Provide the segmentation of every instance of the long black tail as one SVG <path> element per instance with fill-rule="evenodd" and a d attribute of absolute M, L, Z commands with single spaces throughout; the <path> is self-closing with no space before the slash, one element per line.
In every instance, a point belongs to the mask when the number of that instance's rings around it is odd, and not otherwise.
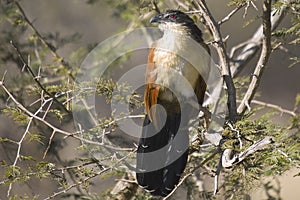
<path fill-rule="evenodd" d="M 166 122 L 161 130 L 157 131 L 147 116 L 145 117 L 142 137 L 139 142 L 137 153 L 137 171 L 136 175 L 138 183 L 153 195 L 166 196 L 171 192 L 178 183 L 181 175 L 185 168 L 187 162 L 189 142 L 187 126 L 180 126 L 181 114 L 173 114 L 167 117 Z"/>

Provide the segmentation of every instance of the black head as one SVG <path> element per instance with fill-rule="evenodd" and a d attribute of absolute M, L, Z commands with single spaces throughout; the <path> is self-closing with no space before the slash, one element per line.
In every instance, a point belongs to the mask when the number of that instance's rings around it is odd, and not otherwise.
<path fill-rule="evenodd" d="M 168 10 L 155 16 L 151 18 L 150 23 L 174 23 L 184 25 L 193 24 L 194 22 L 188 15 L 178 10 Z"/>

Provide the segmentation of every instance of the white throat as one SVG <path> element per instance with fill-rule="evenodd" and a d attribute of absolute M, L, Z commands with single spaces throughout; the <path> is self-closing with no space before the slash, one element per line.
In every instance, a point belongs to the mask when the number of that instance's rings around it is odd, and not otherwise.
<path fill-rule="evenodd" d="M 156 47 L 165 50 L 170 51 L 174 53 L 180 53 L 181 50 L 185 49 L 186 45 L 185 44 L 188 39 L 186 36 L 186 31 L 182 26 L 178 25 L 177 24 L 175 28 L 172 24 L 172 27 L 169 28 L 165 27 L 169 25 L 164 24 L 159 26 L 163 26 L 159 28 L 164 31 L 163 36 L 163 37 L 159 39 L 158 46 Z"/>

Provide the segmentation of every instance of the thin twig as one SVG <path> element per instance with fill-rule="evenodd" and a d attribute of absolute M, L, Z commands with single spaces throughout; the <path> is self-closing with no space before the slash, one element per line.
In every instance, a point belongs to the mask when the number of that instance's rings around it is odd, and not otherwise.
<path fill-rule="evenodd" d="M 177 6 L 181 6 L 183 9 L 188 10 L 189 8 L 190 7 L 186 5 L 185 2 L 184 2 L 180 0 L 175 0 L 175 2 L 179 5 Z M 185 13 L 189 14 L 189 10 L 188 12 Z"/>
<path fill-rule="evenodd" d="M 23 65 L 23 68 L 26 68 L 29 73 L 32 77 L 33 79 L 42 91 L 44 91 L 48 96 L 53 98 L 54 100 L 65 112 L 70 113 L 70 111 L 66 109 L 66 108 L 55 96 L 48 92 L 44 86 L 41 83 L 37 77 L 32 70 L 30 65 L 26 61 L 22 54 L 18 48 L 13 42 L 14 41 L 10 41 L 10 42 L 12 46 L 16 51 Z"/>
<path fill-rule="evenodd" d="M 49 150 L 54 137 L 55 133 L 54 129 L 49 139 L 48 145 L 43 155 L 43 159 L 45 159 L 46 155 L 47 154 Z"/>
<path fill-rule="evenodd" d="M 16 167 L 18 161 L 20 157 L 21 153 L 22 144 L 24 140 L 29 132 L 29 130 L 31 126 L 32 122 L 34 118 L 34 116 L 37 116 L 43 109 L 44 106 L 50 101 L 52 101 L 52 98 L 46 100 L 39 108 L 33 115 L 33 116 L 30 116 L 28 121 L 27 124 L 26 128 L 20 140 L 17 142 L 16 143 L 18 146 L 15 159 L 13 165 L 11 166 Z M 12 185 L 14 183 L 10 183 L 9 186 L 7 193 L 7 198 L 8 196 L 9 198 L 12 187 Z M 3 79 L 0 84 L 2 87 L 4 83 L 3 84 L 4 79 Z"/>
<path fill-rule="evenodd" d="M 233 57 L 233 52 L 230 54 L 232 55 L 231 59 L 232 59 L 231 68 L 233 77 L 235 77 L 243 70 L 246 65 L 255 55 L 260 48 L 264 35 L 263 37 L 262 24 L 253 35 L 251 38 L 241 44 L 246 44 L 239 54 L 236 57 L 232 58 Z M 292 1 L 293 0 L 284 0 L 285 4 L 283 5 L 279 8 L 274 9 L 271 14 L 271 31 L 275 30 L 282 20 L 286 13 L 285 11 L 289 8 L 285 5 Z M 241 48 L 242 46 L 238 47 Z"/>
<path fill-rule="evenodd" d="M 69 64 L 56 52 L 56 48 L 45 40 L 45 39 L 39 32 L 31 22 L 27 16 L 24 10 L 20 4 L 19 1 L 15 0 L 14 2 L 17 7 L 22 15 L 25 21 L 36 35 L 43 44 L 49 49 L 52 54 L 56 59 L 57 60 L 61 63 L 61 65 L 69 69 L 71 68 Z M 71 73 L 68 73 L 69 76 L 74 80 L 75 80 Z"/>
<path fill-rule="evenodd" d="M 244 47 L 250 43 L 252 41 L 246 40 L 248 41 L 242 42 L 240 43 L 235 46 L 232 47 L 229 54 L 229 57 L 232 61 L 234 57 L 236 51 Z M 256 44 L 259 45 L 260 45 L 260 43 Z"/>
<path fill-rule="evenodd" d="M 220 156 L 219 162 L 215 173 L 214 180 L 214 190 L 213 194 L 216 195 L 218 193 L 219 189 L 219 178 L 222 168 L 222 164 L 221 159 L 222 161 L 222 156 Z"/>
<path fill-rule="evenodd" d="M 293 161 L 286 153 L 279 149 L 277 151 L 285 157 L 291 162 Z"/>
<path fill-rule="evenodd" d="M 151 3 L 153 6 L 153 8 L 158 14 L 161 13 L 161 12 L 157 4 L 157 1 L 156 0 L 152 0 Z"/>
<path fill-rule="evenodd" d="M 22 144 L 25 138 L 29 132 L 29 129 L 31 125 L 33 118 L 34 117 L 30 117 L 28 122 L 27 125 L 27 126 L 21 138 L 17 143 L 18 146 L 15 159 L 13 165 L 11 166 L 16 167 L 18 160 L 19 160 L 22 146 Z M 14 183 L 10 183 L 9 186 L 7 193 L 7 197 L 11 196 L 10 195 L 10 193 L 12 189 L 12 184 Z"/>
<path fill-rule="evenodd" d="M 94 174 L 93 175 L 86 178 L 81 181 L 78 182 L 70 185 L 64 189 L 60 191 L 56 192 L 50 196 L 49 196 L 43 200 L 46 200 L 53 199 L 53 198 L 65 193 L 73 188 L 78 186 L 90 180 L 91 179 L 96 177 L 110 170 L 112 170 L 119 164 L 124 160 L 130 156 L 132 156 L 130 155 L 136 152 L 134 151 L 130 152 L 127 155 L 120 159 L 114 164 Z"/>
<path fill-rule="evenodd" d="M 242 3 L 240 4 L 234 9 L 226 16 L 220 21 L 219 20 L 218 24 L 221 25 L 226 22 L 236 13 L 243 7 L 245 7 L 243 6 L 247 3 Z"/>
<path fill-rule="evenodd" d="M 227 124 L 231 130 L 232 131 L 236 133 L 237 134 L 237 138 L 239 142 L 239 146 L 240 150 L 242 149 L 243 145 L 243 143 L 241 139 L 240 131 L 238 129 L 234 128 L 232 124 L 230 122 L 228 123 Z"/>
<path fill-rule="evenodd" d="M 162 199 L 165 200 L 166 200 L 172 196 L 172 195 L 183 182 L 191 175 L 197 170 L 201 167 L 206 163 L 215 157 L 215 155 L 219 153 L 219 150 L 217 149 L 213 151 L 211 155 L 204 160 L 198 165 L 193 168 L 190 172 L 185 175 L 175 187 L 167 196 Z"/>
<path fill-rule="evenodd" d="M 108 167 L 110 168 L 106 168 L 98 172 L 93 175 L 86 178 L 81 181 L 79 181 L 70 185 L 64 189 L 57 192 L 56 192 L 50 196 L 49 196 L 46 198 L 43 199 L 46 200 L 52 199 L 60 195 L 65 193 L 73 188 L 83 184 L 84 183 L 90 180 L 91 179 L 96 177 L 112 169 L 112 168 Z"/>
<path fill-rule="evenodd" d="M 83 138 L 79 136 L 77 136 L 77 132 L 73 133 L 62 130 L 53 125 L 49 122 L 38 116 L 37 116 L 24 107 L 21 103 L 16 100 L 16 99 L 10 92 L 6 87 L 2 81 L 1 80 L 0 85 L 8 95 L 11 100 L 15 103 L 18 108 L 19 108 L 30 117 L 32 117 L 37 120 L 41 122 L 50 128 L 54 131 L 61 134 L 65 135 L 67 137 L 72 137 L 79 140 L 89 144 L 97 145 L 105 147 L 105 148 L 114 150 L 119 151 L 132 151 L 136 148 L 120 148 L 115 146 L 103 144 Z"/>
<path fill-rule="evenodd" d="M 251 102 L 252 103 L 266 107 L 275 109 L 281 112 L 282 113 L 288 114 L 292 116 L 296 116 L 296 113 L 293 111 L 285 109 L 278 105 L 270 103 L 268 103 L 261 101 L 253 99 Z M 239 100 L 237 100 L 237 102 L 242 102 Z"/>
<path fill-rule="evenodd" d="M 250 6 L 250 1 L 247 1 L 246 4 L 243 16 L 244 19 L 248 13 L 248 9 Z"/>

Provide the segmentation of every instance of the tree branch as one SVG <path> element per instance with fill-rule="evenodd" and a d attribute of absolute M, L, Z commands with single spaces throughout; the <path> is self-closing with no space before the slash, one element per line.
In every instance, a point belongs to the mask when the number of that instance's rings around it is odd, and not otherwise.
<path fill-rule="evenodd" d="M 281 106 L 270 103 L 268 103 L 261 101 L 253 99 L 251 102 L 252 103 L 266 107 L 275 109 L 282 113 L 284 113 L 292 116 L 296 116 L 296 113 L 295 112 L 281 107 Z M 239 100 L 237 100 L 237 102 L 242 102 Z"/>
<path fill-rule="evenodd" d="M 15 103 L 18 108 L 19 108 L 26 114 L 30 117 L 32 117 L 37 120 L 41 122 L 53 130 L 53 132 L 62 134 L 66 136 L 67 137 L 72 137 L 86 143 L 100 146 L 110 149 L 118 151 L 132 151 L 136 149 L 134 148 L 121 148 L 114 146 L 108 145 L 98 142 L 89 140 L 81 137 L 77 135 L 79 133 L 77 132 L 73 133 L 60 129 L 53 125 L 49 122 L 42 118 L 31 112 L 26 108 L 19 102 L 16 99 L 6 87 L 3 81 L 0 81 L 0 87 L 2 87 L 4 91 L 8 94 L 9 98 Z"/>
<path fill-rule="evenodd" d="M 219 20 L 218 24 L 221 25 L 226 22 L 236 13 L 243 7 L 246 5 L 246 2 L 240 4 L 234 9 L 226 16 L 220 21 Z"/>
<path fill-rule="evenodd" d="M 43 199 L 45 200 L 49 200 L 54 198 L 60 195 L 65 193 L 73 188 L 81 185 L 93 178 L 94 178 L 112 169 L 112 167 L 107 167 L 109 168 L 106 168 L 96 173 L 92 176 L 88 176 L 88 177 L 82 180 L 72 184 L 66 187 L 65 188 L 65 189 L 59 191 L 54 193 L 50 196 L 46 198 Z"/>
<path fill-rule="evenodd" d="M 47 91 L 45 87 L 41 84 L 38 78 L 34 73 L 32 70 L 30 65 L 26 61 L 24 57 L 21 53 L 17 46 L 12 42 L 14 41 L 10 41 L 10 42 L 12 46 L 16 51 L 23 65 L 23 68 L 27 68 L 26 69 L 29 73 L 40 89 L 44 92 L 56 102 L 65 112 L 70 113 L 70 112 L 56 97 Z"/>
<path fill-rule="evenodd" d="M 262 50 L 260 56 L 253 74 L 251 82 L 247 91 L 242 101 L 237 110 L 239 114 L 242 114 L 250 103 L 253 98 L 258 87 L 266 65 L 268 61 L 271 51 L 271 0 L 265 0 L 263 6 L 263 33 Z"/>
<path fill-rule="evenodd" d="M 190 172 L 187 173 L 180 181 L 175 187 L 167 196 L 162 199 L 165 200 L 166 200 L 172 196 L 172 195 L 182 183 L 198 169 L 201 167 L 216 156 L 219 152 L 219 149 L 215 149 L 215 151 L 214 149 L 212 153 L 211 151 L 211 155 L 210 155 L 205 159 L 198 165 L 191 169 Z"/>
<path fill-rule="evenodd" d="M 161 12 L 157 4 L 157 1 L 155 0 L 151 0 L 151 5 L 152 3 L 153 8 L 158 14 L 161 13 Z"/>
<path fill-rule="evenodd" d="M 231 69 L 233 77 L 236 77 L 244 68 L 247 64 L 254 56 L 259 49 L 260 49 L 263 38 L 263 26 L 262 24 L 253 35 L 251 38 L 244 42 L 237 45 L 237 46 L 233 47 L 230 54 L 231 64 Z M 274 9 L 271 13 L 270 22 L 271 20 L 271 31 L 275 30 L 282 20 L 286 13 L 286 11 L 288 7 L 286 5 L 282 5 L 280 8 Z M 234 52 L 239 49 L 240 49 L 243 48 L 239 54 L 235 57 L 234 56 Z M 282 0 L 282 2 L 286 3 L 286 4 L 290 3 L 291 0 Z"/>
<path fill-rule="evenodd" d="M 204 0 L 194 0 L 195 4 L 197 5 L 197 9 L 200 11 L 202 16 L 206 22 L 208 26 L 211 31 L 214 40 L 213 44 L 219 56 L 220 62 L 221 73 L 225 82 L 227 87 L 228 97 L 229 119 L 230 121 L 235 122 L 237 119 L 236 98 L 236 92 L 234 84 L 232 79 L 229 60 L 224 43 L 222 40 L 222 36 L 219 27 L 218 23 L 215 21 L 207 7 L 207 6 Z"/>
<path fill-rule="evenodd" d="M 16 167 L 17 163 L 19 160 L 21 153 L 22 144 L 26 136 L 29 132 L 29 129 L 31 125 L 33 118 L 34 117 L 30 117 L 26 127 L 26 129 L 23 134 L 21 138 L 17 143 L 18 146 L 15 159 L 13 165 L 11 166 Z M 12 189 L 12 184 L 14 183 L 10 183 L 9 186 L 8 190 L 7 191 L 7 197 L 11 196 L 10 195 L 10 193 Z"/>
<path fill-rule="evenodd" d="M 252 145 L 244 151 L 240 153 L 237 155 L 232 155 L 233 151 L 234 150 L 229 149 L 225 149 L 223 152 L 222 157 L 222 166 L 226 168 L 229 168 L 243 161 L 245 158 L 259 150 L 260 150 L 266 146 L 267 145 L 273 143 L 273 141 L 271 137 L 270 136 L 266 136 L 266 137 L 257 141 Z"/>
<path fill-rule="evenodd" d="M 110 170 L 113 170 L 117 165 L 121 163 L 132 154 L 136 152 L 137 151 L 133 151 L 131 152 L 130 152 L 125 156 L 120 159 L 114 164 L 92 175 L 87 177 L 82 180 L 77 182 L 70 185 L 64 189 L 54 193 L 54 194 L 44 199 L 45 200 L 53 199 L 53 198 L 65 193 L 73 188 L 83 184 L 91 179 L 92 179 Z"/>
<path fill-rule="evenodd" d="M 71 69 L 70 65 L 58 54 L 56 48 L 45 40 L 45 39 L 34 26 L 29 19 L 26 14 L 24 10 L 20 4 L 19 1 L 15 0 L 14 1 L 15 5 L 16 5 L 23 17 L 25 21 L 36 35 L 43 44 L 49 49 L 52 54 L 60 63 L 60 64 L 68 69 Z M 75 79 L 70 72 L 68 75 L 73 79 L 71 80 L 75 80 Z"/>

